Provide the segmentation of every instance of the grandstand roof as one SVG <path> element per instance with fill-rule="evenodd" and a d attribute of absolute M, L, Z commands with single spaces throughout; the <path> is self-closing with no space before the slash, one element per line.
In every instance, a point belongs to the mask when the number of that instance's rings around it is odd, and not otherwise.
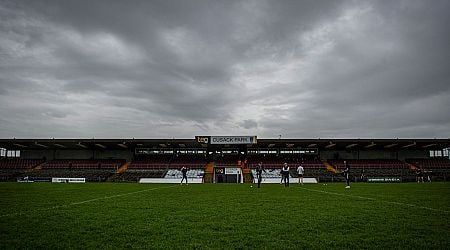
<path fill-rule="evenodd" d="M 168 148 L 185 148 L 230 147 L 234 148 L 244 146 L 242 145 L 208 145 L 199 143 L 194 139 L 136 139 L 131 139 L 0 139 L 0 148 L 5 148 L 9 150 L 34 150 L 38 149 L 42 150 L 51 149 L 97 149 L 102 150 L 123 149 L 146 148 L 155 148 L 159 149 Z M 343 150 L 366 149 L 371 150 L 380 149 L 384 150 L 413 149 L 441 149 L 450 147 L 450 138 L 446 139 L 321 139 L 258 139 L 256 144 L 245 146 L 251 148 L 316 148 L 320 150 Z"/>

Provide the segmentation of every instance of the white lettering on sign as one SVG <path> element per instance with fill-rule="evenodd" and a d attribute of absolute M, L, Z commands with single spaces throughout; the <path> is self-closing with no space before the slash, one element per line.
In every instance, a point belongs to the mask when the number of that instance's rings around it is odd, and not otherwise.
<path fill-rule="evenodd" d="M 256 136 L 211 136 L 211 140 L 210 143 L 213 144 L 256 144 L 257 142 Z"/>

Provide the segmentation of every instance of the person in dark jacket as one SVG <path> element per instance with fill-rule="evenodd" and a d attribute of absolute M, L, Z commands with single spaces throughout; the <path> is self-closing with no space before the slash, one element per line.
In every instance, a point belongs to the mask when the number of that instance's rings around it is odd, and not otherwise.
<path fill-rule="evenodd" d="M 179 184 L 183 184 L 183 180 L 187 181 L 186 182 L 186 185 L 188 185 L 187 173 L 188 169 L 188 168 L 184 166 L 181 168 L 182 176 L 181 183 Z"/>
<path fill-rule="evenodd" d="M 350 188 L 350 183 L 349 185 L 350 177 L 350 167 L 348 163 L 346 162 L 348 161 L 344 161 L 344 171 L 342 173 L 344 177 L 346 180 L 347 186 L 344 188 Z"/>
<path fill-rule="evenodd" d="M 258 188 L 260 188 L 260 185 L 262 181 L 262 172 L 266 172 L 262 165 L 262 162 L 260 162 L 257 167 L 256 170 L 257 179 L 258 183 Z"/>

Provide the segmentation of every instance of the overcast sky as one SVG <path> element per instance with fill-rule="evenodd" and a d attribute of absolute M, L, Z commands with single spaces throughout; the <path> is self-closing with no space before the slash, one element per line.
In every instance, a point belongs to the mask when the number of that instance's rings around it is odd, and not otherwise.
<path fill-rule="evenodd" d="M 0 0 L 0 138 L 192 138 L 196 135 L 256 135 L 260 138 L 338 138 L 450 138 L 450 1 L 391 1 L 302 1 L 298 0 L 212 1 L 189 0 L 95 1 L 36 1 Z"/>

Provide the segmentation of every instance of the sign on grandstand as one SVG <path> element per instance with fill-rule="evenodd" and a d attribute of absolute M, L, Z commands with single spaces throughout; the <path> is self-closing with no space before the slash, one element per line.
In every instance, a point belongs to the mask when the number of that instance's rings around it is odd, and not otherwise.
<path fill-rule="evenodd" d="M 85 183 L 85 178 L 52 178 L 52 182 L 55 183 Z"/>
<path fill-rule="evenodd" d="M 197 142 L 207 144 L 217 144 L 215 145 L 224 144 L 256 144 L 257 142 L 257 136 L 196 136 L 196 138 Z"/>
<path fill-rule="evenodd" d="M 225 174 L 240 174 L 240 168 L 225 168 Z"/>
<path fill-rule="evenodd" d="M 370 177 L 366 180 L 369 182 L 401 182 L 401 179 L 398 177 Z"/>
<path fill-rule="evenodd" d="M 142 148 L 136 148 L 135 150 L 135 154 L 153 155 L 169 154 L 173 154 L 174 151 L 171 149 L 160 149 Z"/>

